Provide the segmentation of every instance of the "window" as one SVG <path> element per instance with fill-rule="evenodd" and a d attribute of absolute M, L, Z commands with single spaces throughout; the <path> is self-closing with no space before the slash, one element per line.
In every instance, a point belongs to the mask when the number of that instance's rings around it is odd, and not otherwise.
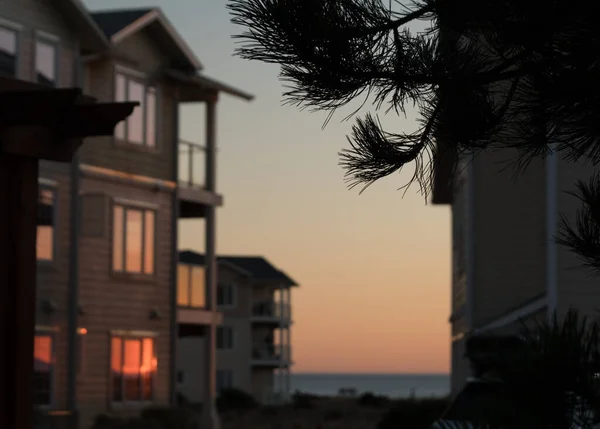
<path fill-rule="evenodd" d="M 233 387 L 233 371 L 229 370 L 217 370 L 216 375 L 216 387 L 218 392 L 224 389 L 229 389 Z"/>
<path fill-rule="evenodd" d="M 206 303 L 205 271 L 203 266 L 192 266 L 183 264 L 179 264 L 178 269 L 178 305 L 182 306 L 200 308 L 206 308 Z"/>
<path fill-rule="evenodd" d="M 155 210 L 126 207 L 121 205 L 114 205 L 113 212 L 113 271 L 117 272 L 150 275 L 154 274 L 155 262 Z"/>
<path fill-rule="evenodd" d="M 16 31 L 4 27 L 0 27 L 0 73 L 6 75 L 13 77 L 17 76 L 17 47 L 18 35 Z"/>
<path fill-rule="evenodd" d="M 39 189 L 38 200 L 37 229 L 37 236 L 36 249 L 37 259 L 43 261 L 50 261 L 54 260 L 55 236 L 55 189 L 41 186 Z"/>
<path fill-rule="evenodd" d="M 33 389 L 34 393 L 34 405 L 51 405 L 52 401 L 53 380 L 54 366 L 53 339 L 52 334 L 36 334 L 34 338 L 34 375 L 33 377 L 34 385 Z"/>
<path fill-rule="evenodd" d="M 41 40 L 36 41 L 35 53 L 36 81 L 41 84 L 52 86 L 56 86 L 57 82 L 57 45 L 53 43 Z"/>
<path fill-rule="evenodd" d="M 115 97 L 117 102 L 133 101 L 141 103 L 135 109 L 131 116 L 117 125 L 115 129 L 115 137 L 133 144 L 142 145 L 151 148 L 156 147 L 157 98 L 156 89 L 140 82 L 123 74 L 117 73 L 115 80 Z"/>
<path fill-rule="evenodd" d="M 111 340 L 111 360 L 112 394 L 111 401 L 116 402 L 143 402 L 152 401 L 154 396 L 154 382 L 157 370 L 157 361 L 154 340 L 153 338 L 142 338 L 114 336 Z"/>
<path fill-rule="evenodd" d="M 234 345 L 234 332 L 232 327 L 228 326 L 218 326 L 216 330 L 216 345 L 217 349 L 226 350 L 233 349 Z"/>
<path fill-rule="evenodd" d="M 219 284 L 217 288 L 217 306 L 224 307 L 235 307 L 235 285 L 231 284 Z"/>

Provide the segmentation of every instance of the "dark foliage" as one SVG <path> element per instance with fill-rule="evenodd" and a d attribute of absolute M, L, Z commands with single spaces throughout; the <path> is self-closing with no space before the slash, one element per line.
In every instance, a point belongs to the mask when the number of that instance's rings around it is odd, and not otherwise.
<path fill-rule="evenodd" d="M 281 78 L 288 86 L 285 96 L 289 103 L 330 113 L 356 99 L 375 98 L 374 108 L 390 110 L 402 115 L 408 106 L 417 106 L 420 116 L 420 128 L 414 133 L 383 130 L 376 116 L 369 113 L 357 120 L 349 137 L 350 147 L 340 153 L 350 187 L 366 186 L 411 164 L 415 167 L 411 183 L 416 181 L 425 195 L 431 190 L 432 166 L 444 152 L 436 142 L 443 142 L 446 149 L 459 156 L 493 148 L 517 148 L 520 152 L 515 167 L 524 169 L 532 158 L 557 152 L 569 161 L 600 162 L 600 70 L 600 26 L 596 23 L 596 2 L 579 0 L 408 0 L 402 3 L 398 0 L 229 0 L 233 22 L 246 30 L 235 36 L 241 44 L 237 52 L 242 58 L 281 65 Z M 596 177 L 584 200 L 585 206 L 575 227 L 563 226 L 562 243 L 568 245 L 593 267 L 600 266 L 600 247 L 597 243 L 600 219 L 594 210 L 588 210 L 600 197 L 600 178 Z M 430 24 L 427 31 L 417 32 L 408 29 L 406 25 L 416 20 L 425 20 Z"/>
<path fill-rule="evenodd" d="M 433 422 L 437 420 L 448 406 L 450 402 L 446 399 L 425 399 L 421 400 L 403 400 L 395 402 L 387 413 L 383 417 L 375 429 L 396 429 L 404 427 L 409 427 L 412 429 L 430 429 Z"/>
<path fill-rule="evenodd" d="M 141 414 L 141 418 L 146 421 L 153 421 L 158 423 L 162 429 L 199 429 L 198 427 L 199 413 L 190 408 L 184 407 L 158 406 L 152 406 L 144 409 Z"/>
<path fill-rule="evenodd" d="M 217 398 L 216 405 L 219 412 L 237 411 L 253 409 L 258 407 L 259 405 L 254 397 L 246 392 L 239 389 L 230 388 L 221 390 Z"/>
<path fill-rule="evenodd" d="M 318 398 L 317 396 L 306 393 L 301 392 L 297 391 L 292 395 L 292 407 L 300 409 L 305 409 L 314 408 L 315 402 Z"/>
<path fill-rule="evenodd" d="M 358 405 L 365 407 L 370 407 L 377 408 L 384 407 L 389 405 L 390 401 L 386 396 L 380 395 L 376 395 L 371 392 L 366 392 L 359 396 L 357 400 Z"/>
<path fill-rule="evenodd" d="M 570 311 L 560 320 L 556 315 L 549 321 L 540 322 L 523 329 L 518 342 L 496 342 L 494 347 L 483 347 L 484 353 L 470 353 L 468 358 L 477 360 L 485 357 L 487 377 L 493 377 L 494 395 L 491 401 L 486 401 L 485 395 L 477 393 L 477 387 L 486 388 L 484 383 L 475 383 L 470 386 L 474 388 L 470 395 L 457 395 L 464 400 L 462 404 L 454 403 L 444 415 L 446 419 L 461 420 L 461 413 L 469 414 L 471 420 L 476 416 L 486 416 L 480 423 L 487 423 L 491 427 L 573 429 L 597 429 L 600 403 L 600 387 L 597 380 L 600 370 L 600 327 L 597 321 L 580 316 L 574 311 Z M 486 344 L 493 345 L 486 338 Z"/>

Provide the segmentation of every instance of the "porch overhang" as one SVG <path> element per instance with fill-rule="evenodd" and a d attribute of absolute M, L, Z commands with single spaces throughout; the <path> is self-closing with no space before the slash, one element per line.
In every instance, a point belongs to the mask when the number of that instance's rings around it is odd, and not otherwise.
<path fill-rule="evenodd" d="M 255 96 L 241 90 L 199 74 L 188 74 L 172 69 L 168 69 L 165 73 L 167 77 L 177 82 L 181 85 L 180 97 L 180 101 L 185 102 L 201 102 L 213 97 L 221 92 L 248 101 L 252 101 Z"/>

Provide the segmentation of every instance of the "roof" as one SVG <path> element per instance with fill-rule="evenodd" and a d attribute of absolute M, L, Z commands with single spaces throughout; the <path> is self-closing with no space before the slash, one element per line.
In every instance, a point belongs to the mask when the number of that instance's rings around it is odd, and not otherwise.
<path fill-rule="evenodd" d="M 218 262 L 233 266 L 238 268 L 249 274 L 253 278 L 263 280 L 283 281 L 288 286 L 298 286 L 298 284 L 285 273 L 274 266 L 262 256 L 236 256 L 222 255 L 217 257 Z M 179 261 L 183 263 L 194 265 L 204 265 L 204 255 L 190 250 L 179 251 Z"/>
<path fill-rule="evenodd" d="M 92 18 L 87 10 L 80 0 L 54 0 L 52 3 L 60 13 L 64 15 L 66 19 L 78 34 L 84 52 L 101 52 L 109 49 L 109 44 L 108 40 L 103 32 Z"/>
<path fill-rule="evenodd" d="M 92 16 L 95 21 L 102 30 L 106 36 L 110 38 L 129 25 L 133 23 L 147 14 L 153 11 L 153 8 L 141 8 L 137 9 L 131 9 L 113 10 L 93 12 Z"/>
<path fill-rule="evenodd" d="M 185 64 L 186 68 L 197 71 L 203 69 L 203 67 L 200 61 L 189 46 L 166 17 L 160 8 L 140 8 L 136 9 L 122 9 L 99 11 L 92 12 L 92 17 L 105 34 L 110 39 L 113 44 L 117 44 L 131 35 L 145 28 L 151 28 L 155 33 L 160 44 L 169 55 Z"/>
<path fill-rule="evenodd" d="M 241 98 L 247 101 L 251 101 L 254 99 L 254 95 L 248 93 L 203 75 L 199 74 L 190 75 L 173 70 L 167 70 L 166 75 L 182 84 L 185 84 L 200 88 L 202 90 L 210 90 L 224 93 Z M 191 101 L 196 101 L 192 91 L 188 95 Z M 186 101 L 185 94 L 183 94 L 183 101 Z"/>

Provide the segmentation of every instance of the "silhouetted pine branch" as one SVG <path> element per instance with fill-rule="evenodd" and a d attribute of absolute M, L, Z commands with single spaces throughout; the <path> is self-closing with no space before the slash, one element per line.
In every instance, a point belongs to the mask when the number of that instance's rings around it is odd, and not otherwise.
<path fill-rule="evenodd" d="M 400 11 L 389 9 L 390 0 L 229 0 L 233 23 L 246 29 L 235 37 L 240 43 L 236 54 L 243 58 L 281 65 L 281 78 L 290 86 L 284 95 L 287 101 L 300 107 L 331 112 L 362 96 L 375 97 L 374 109 L 386 108 L 402 114 L 408 106 L 417 106 L 421 124 L 417 132 L 386 131 L 371 113 L 358 119 L 349 138 L 350 146 L 340 154 L 349 187 L 366 186 L 412 163 L 417 167 L 409 183 L 417 182 L 425 195 L 431 188 L 432 166 L 440 152 L 436 150 L 436 141 L 443 141 L 446 147 L 459 153 L 502 147 L 519 148 L 517 168 L 525 168 L 534 157 L 546 156 L 553 149 L 568 160 L 600 162 L 600 31 L 595 2 L 580 0 L 414 0 L 402 5 L 394 0 Z M 599 237 L 595 218 L 578 219 L 577 226 L 567 231 L 561 242 L 579 253 L 589 265 L 600 267 Z M 415 20 L 426 20 L 431 24 L 427 32 L 415 33 L 406 27 Z M 592 216 L 585 208 L 580 216 Z"/>

